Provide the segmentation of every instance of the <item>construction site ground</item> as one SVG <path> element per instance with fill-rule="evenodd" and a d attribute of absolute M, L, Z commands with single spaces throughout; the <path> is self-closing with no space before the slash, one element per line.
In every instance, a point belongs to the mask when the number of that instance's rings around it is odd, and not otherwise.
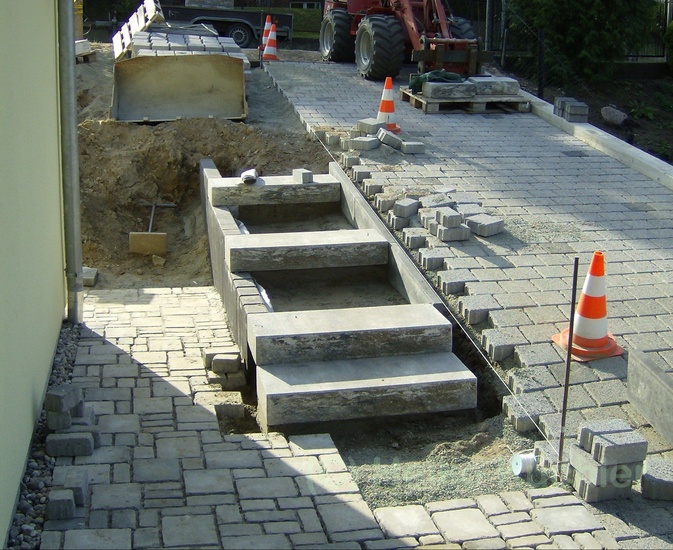
<path fill-rule="evenodd" d="M 321 440 L 229 434 L 240 429 L 225 424 L 204 426 L 180 426 L 184 396 L 160 403 L 167 431 L 178 430 L 162 444 L 138 411 L 138 429 L 110 432 L 106 457 L 98 463 L 99 498 L 74 525 L 45 525 L 45 547 L 89 547 L 109 535 L 119 547 L 151 545 L 229 547 L 239 535 L 238 543 L 284 547 L 343 542 L 357 548 L 386 548 L 451 541 L 451 525 L 438 523 L 437 513 L 474 508 L 485 522 L 499 501 L 508 513 L 524 512 L 522 537 L 546 537 L 517 541 L 529 547 L 553 542 L 560 548 L 571 543 L 557 536 L 594 533 L 593 542 L 609 547 L 615 538 L 623 548 L 673 547 L 673 504 L 642 500 L 636 483 L 632 499 L 584 506 L 564 488 L 544 476 L 517 478 L 508 464 L 512 454 L 529 448 L 542 434 L 517 434 L 496 405 L 503 386 L 484 393 L 493 399 L 473 414 L 319 427 L 331 433 L 335 448 Z M 550 338 L 567 325 L 572 258 L 578 256 L 584 270 L 594 250 L 604 250 L 607 259 L 610 329 L 625 348 L 652 352 L 667 363 L 673 339 L 673 282 L 670 278 L 673 191 L 531 114 L 426 114 L 398 100 L 395 111 L 405 139 L 426 143 L 424 155 L 406 155 L 386 147 L 362 153 L 360 161 L 389 192 L 447 187 L 475 194 L 489 212 L 505 219 L 505 233 L 486 239 L 474 238 L 452 248 L 454 266 L 471 272 L 464 293 L 495 300 L 486 322 L 466 329 L 478 341 L 486 329 L 492 342 L 513 347 L 514 353 L 493 368 L 506 382 L 513 372 L 513 386 L 558 376 L 564 357 Z M 233 175 L 253 166 L 262 174 L 288 174 L 296 167 L 321 173 L 341 151 L 326 149 L 308 134 L 326 131 L 347 132 L 358 120 L 376 116 L 382 84 L 359 79 L 354 66 L 319 63 L 315 52 L 279 52 L 281 60 L 254 70 L 247 85 L 250 113 L 246 124 L 209 120 L 188 120 L 152 125 L 124 124 L 106 120 L 112 88 L 112 59 L 109 46 L 96 44 L 97 60 L 78 66 L 84 264 L 99 269 L 99 282 L 86 298 L 86 335 L 79 348 L 112 345 L 132 356 L 135 339 L 156 340 L 155 349 L 168 361 L 177 346 L 197 352 L 228 335 L 226 316 L 213 291 L 198 190 L 198 159 L 212 158 L 222 173 Z M 573 367 L 571 402 L 574 423 L 605 417 L 623 417 L 648 438 L 651 453 L 673 459 L 673 446 L 662 439 L 625 399 L 626 358 Z M 128 231 L 145 231 L 150 211 L 139 200 L 172 201 L 178 208 L 158 210 L 154 230 L 168 232 L 169 251 L 164 261 L 128 254 Z M 422 534 L 410 523 L 378 519 L 390 543 L 375 542 L 383 537 L 367 508 L 421 504 L 421 510 L 434 521 Z M 199 476 L 182 485 L 187 470 L 204 471 L 218 460 L 213 453 L 246 453 L 230 457 L 253 462 L 232 471 L 222 485 L 232 490 L 207 487 Z M 337 449 L 349 472 L 322 458 L 318 470 L 304 463 L 294 473 L 273 475 L 266 461 L 273 458 L 332 455 Z M 138 458 L 166 458 L 167 487 L 136 476 L 128 465 Z M 548 525 L 530 510 L 564 505 L 569 519 L 578 514 L 577 530 Z M 83 358 L 72 382 L 109 387 L 101 372 Z M 137 416 L 131 394 L 118 409 L 115 399 L 101 398 L 100 410 Z M 133 494 L 123 513 L 114 505 L 116 482 Z M 140 373 L 130 387 L 140 396 L 154 399 Z M 311 475 L 329 476 L 318 493 L 303 487 Z M 160 514 L 142 505 L 161 495 L 170 500 Z M 178 306 L 190 319 L 188 323 L 165 322 Z M 543 394 L 553 405 L 559 401 L 542 385 L 525 389 Z M 476 540 L 493 538 L 494 520 L 489 524 Z M 302 442 L 326 445 L 321 452 L 306 451 Z M 459 314 L 460 296 L 445 296 Z M 313 532 L 306 529 L 313 516 L 302 507 L 319 517 Z M 74 464 L 60 459 L 58 467 L 89 463 L 78 458 Z M 292 536 L 323 532 L 315 538 Z M 337 527 L 352 520 L 352 530 Z M 262 510 L 275 512 L 262 520 Z M 515 508 L 526 500 L 532 507 Z M 291 449 L 274 455 L 272 449 Z M 543 504 L 541 499 L 563 497 Z"/>

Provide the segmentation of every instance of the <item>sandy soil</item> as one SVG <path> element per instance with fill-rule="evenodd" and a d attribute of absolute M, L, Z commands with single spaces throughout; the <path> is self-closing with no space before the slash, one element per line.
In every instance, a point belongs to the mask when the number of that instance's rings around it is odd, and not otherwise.
<path fill-rule="evenodd" d="M 77 65 L 82 230 L 84 264 L 99 269 L 98 288 L 207 285 L 211 283 L 204 225 L 200 209 L 198 165 L 200 158 L 212 158 L 223 176 L 233 176 L 248 168 L 256 168 L 261 175 L 286 175 L 297 167 L 324 174 L 331 159 L 319 143 L 310 141 L 288 102 L 273 88 L 270 78 L 261 70 L 255 69 L 246 87 L 250 114 L 245 123 L 204 119 L 184 120 L 153 125 L 118 122 L 108 119 L 113 87 L 113 60 L 110 44 L 94 44 L 96 59 L 90 63 Z M 128 232 L 148 231 L 151 207 L 143 206 L 143 201 L 175 204 L 176 208 L 157 208 L 152 230 L 168 234 L 168 252 L 163 265 L 155 258 L 130 254 L 128 244 Z"/>

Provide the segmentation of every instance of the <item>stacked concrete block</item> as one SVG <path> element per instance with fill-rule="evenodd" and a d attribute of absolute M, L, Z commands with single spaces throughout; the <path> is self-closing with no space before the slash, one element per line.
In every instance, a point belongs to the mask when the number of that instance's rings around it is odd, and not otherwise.
<path fill-rule="evenodd" d="M 371 171 L 367 167 L 359 165 L 360 166 L 354 166 L 351 170 L 352 179 L 356 182 L 361 183 L 365 180 L 371 178 Z"/>
<path fill-rule="evenodd" d="M 379 212 L 383 213 L 387 213 L 389 210 L 393 209 L 394 205 L 399 198 L 399 196 L 395 194 L 380 193 L 375 196 L 375 206 Z"/>
<path fill-rule="evenodd" d="M 407 227 L 409 224 L 409 217 L 397 216 L 394 214 L 394 210 L 388 210 L 386 218 L 387 224 L 394 230 L 400 230 Z"/>
<path fill-rule="evenodd" d="M 504 230 L 504 220 L 487 214 L 479 214 L 467 218 L 465 222 L 470 231 L 481 237 L 489 237 L 498 234 Z"/>
<path fill-rule="evenodd" d="M 645 472 L 642 477 L 641 484 L 642 494 L 644 498 L 655 500 L 660 500 L 673 501 L 673 462 L 662 458 L 648 458 L 645 464 Z"/>
<path fill-rule="evenodd" d="M 229 347 L 204 349 L 202 354 L 208 382 L 220 390 L 228 391 L 241 389 L 247 385 L 247 380 L 239 349 L 234 345 Z"/>
<path fill-rule="evenodd" d="M 57 485 L 53 486 L 49 494 L 49 499 L 47 505 L 47 516 L 49 520 L 60 520 L 71 519 L 75 517 L 77 507 L 87 506 L 89 496 L 89 479 L 86 471 L 73 469 L 66 474 L 62 485 Z"/>
<path fill-rule="evenodd" d="M 583 499 L 590 503 L 621 498 L 628 498 L 631 494 L 632 483 L 641 477 L 648 446 L 646 439 L 628 427 L 624 421 L 617 419 L 610 419 L 580 426 L 579 437 L 579 444 L 569 446 L 569 459 L 568 480 Z"/>
<path fill-rule="evenodd" d="M 351 153 L 347 152 L 343 152 L 340 157 L 340 162 L 341 166 L 347 169 L 352 168 L 352 167 L 360 164 L 360 159 L 358 155 Z"/>
<path fill-rule="evenodd" d="M 76 385 L 64 384 L 49 390 L 45 397 L 44 405 L 47 415 L 47 428 L 54 433 L 50 433 L 46 439 L 46 452 L 51 456 L 90 456 L 96 448 L 100 446 L 100 433 L 95 424 L 94 408 L 85 404 L 82 389 Z"/>
<path fill-rule="evenodd" d="M 586 123 L 588 119 L 588 105 L 582 102 L 580 102 L 571 97 L 556 97 L 554 103 L 554 114 L 562 117 L 569 122 L 578 123 Z"/>
<path fill-rule="evenodd" d="M 387 130 L 384 128 L 380 128 L 376 135 L 377 140 L 384 144 L 394 148 L 405 154 L 421 154 L 425 152 L 425 144 L 421 142 L 404 141 L 404 140 L 392 132 Z"/>
<path fill-rule="evenodd" d="M 403 231 L 403 239 L 404 243 L 409 249 L 414 250 L 424 247 L 428 236 L 428 232 L 423 228 L 405 228 Z"/>

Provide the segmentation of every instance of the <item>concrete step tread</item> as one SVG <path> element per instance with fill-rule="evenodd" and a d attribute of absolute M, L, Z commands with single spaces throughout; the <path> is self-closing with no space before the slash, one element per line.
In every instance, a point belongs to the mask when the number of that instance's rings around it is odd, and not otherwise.
<path fill-rule="evenodd" d="M 436 382 L 454 381 L 459 382 L 476 380 L 475 376 L 451 351 L 442 353 L 420 354 L 355 359 L 351 360 L 316 361 L 289 364 L 273 365 L 257 368 L 257 376 L 267 383 L 273 381 L 273 394 L 311 392 L 335 390 L 368 386 L 369 388 L 382 387 L 403 386 Z"/>
<path fill-rule="evenodd" d="M 388 241 L 377 231 L 373 230 L 347 229 L 343 230 L 309 231 L 300 232 L 235 235 L 228 237 L 225 245 L 227 249 L 235 249 L 244 248 L 248 249 L 259 248 L 267 249 L 278 247 L 286 247 L 290 246 L 295 248 L 346 244 L 376 243 L 388 245 Z"/>
<path fill-rule="evenodd" d="M 435 326 L 450 329 L 452 323 L 430 304 L 400 304 L 402 305 L 380 306 L 319 310 L 310 310 L 287 312 L 276 312 L 250 317 L 248 324 L 248 332 L 251 337 L 297 336 L 346 331 L 362 331 L 388 329 L 392 330 Z"/>

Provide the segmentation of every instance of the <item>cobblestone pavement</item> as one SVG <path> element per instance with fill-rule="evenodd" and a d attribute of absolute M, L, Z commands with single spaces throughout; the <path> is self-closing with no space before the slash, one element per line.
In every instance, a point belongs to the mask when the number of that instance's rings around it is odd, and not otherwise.
<path fill-rule="evenodd" d="M 586 506 L 575 496 L 560 488 L 540 488 L 472 498 L 369 510 L 328 433 L 285 437 L 281 433 L 233 435 L 221 435 L 213 408 L 192 404 L 193 390 L 207 381 L 200 350 L 232 344 L 224 311 L 214 288 L 199 288 L 89 291 L 85 300 L 85 323 L 79 343 L 73 382 L 84 388 L 86 404 L 93 405 L 103 444 L 89 457 L 59 458 L 52 477 L 56 487 L 72 472 L 85 471 L 89 482 L 87 505 L 78 507 L 75 520 L 47 520 L 42 535 L 42 548 L 80 549 L 174 547 L 223 548 L 395 548 L 442 544 L 449 548 L 561 547 L 610 548 L 639 544 L 667 543 L 664 537 L 649 537 L 649 527 L 629 524 L 597 508 Z M 673 521 L 673 516 L 662 506 L 653 522 Z"/>
<path fill-rule="evenodd" d="M 471 195 L 488 213 L 505 220 L 505 231 L 489 238 L 473 237 L 463 242 L 442 243 L 429 238 L 425 248 L 413 251 L 419 265 L 424 265 L 424 256 L 439 255 L 444 260 L 426 271 L 442 290 L 442 277 L 461 292 L 445 295 L 458 314 L 473 327 L 490 359 L 503 366 L 505 382 L 516 396 L 505 398 L 505 413 L 523 429 L 536 428 L 557 447 L 566 353 L 552 342 L 552 336 L 568 326 L 574 256 L 578 258 L 580 288 L 595 250 L 605 252 L 609 329 L 623 348 L 641 350 L 670 368 L 673 362 L 673 191 L 550 124 L 532 113 L 492 114 L 426 114 L 397 98 L 394 112 L 405 139 L 425 142 L 425 154 L 406 155 L 389 147 L 357 152 L 370 177 L 363 180 L 363 190 L 378 189 L 389 197 L 400 198 L 406 191 L 455 189 L 460 196 Z M 376 117 L 383 84 L 360 79 L 353 64 L 266 63 L 265 69 L 310 132 L 350 130 L 360 119 Z M 651 453 L 673 458 L 673 445 L 661 439 L 627 400 L 627 355 L 584 364 L 573 362 L 570 375 L 569 416 L 565 434 L 574 437 L 580 421 L 622 417 L 648 439 Z M 406 83 L 404 74 L 395 79 L 395 90 Z"/>

